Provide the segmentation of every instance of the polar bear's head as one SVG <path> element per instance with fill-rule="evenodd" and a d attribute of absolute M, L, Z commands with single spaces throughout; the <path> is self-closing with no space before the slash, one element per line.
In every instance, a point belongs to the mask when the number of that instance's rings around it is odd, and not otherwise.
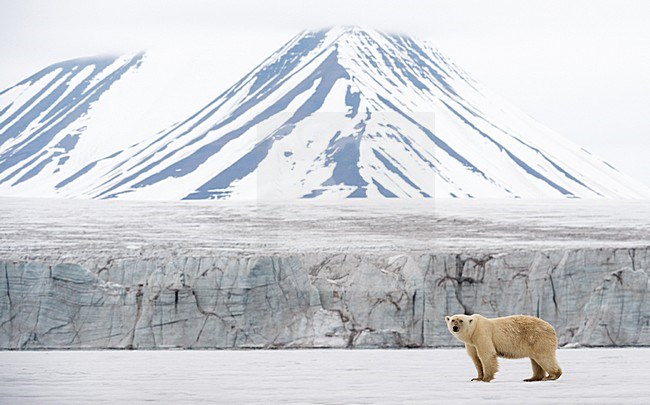
<path fill-rule="evenodd" d="M 445 318 L 448 329 L 456 338 L 464 342 L 468 341 L 472 335 L 473 332 L 476 325 L 476 319 L 474 315 L 470 316 L 461 314 L 455 314 L 457 315 L 447 316 Z"/>

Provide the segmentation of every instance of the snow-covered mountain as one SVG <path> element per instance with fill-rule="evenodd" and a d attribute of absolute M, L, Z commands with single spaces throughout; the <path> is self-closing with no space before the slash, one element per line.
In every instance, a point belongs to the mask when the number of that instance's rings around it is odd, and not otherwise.
<path fill-rule="evenodd" d="M 649 198 L 650 190 L 493 95 L 429 45 L 408 37 L 352 27 L 338 27 L 327 30 L 300 33 L 221 95 L 201 107 L 178 101 L 178 108 L 157 109 L 153 105 L 146 114 L 134 116 L 132 107 L 149 88 L 141 82 L 156 83 L 157 88 L 166 88 L 168 80 L 152 74 L 156 60 L 143 54 L 114 58 L 79 59 L 50 66 L 0 94 L 0 195 L 93 198 L 165 199 L 233 199 L 493 197 Z M 159 96 L 173 105 L 174 96 L 161 91 Z M 206 98 L 215 90 L 206 84 Z"/>

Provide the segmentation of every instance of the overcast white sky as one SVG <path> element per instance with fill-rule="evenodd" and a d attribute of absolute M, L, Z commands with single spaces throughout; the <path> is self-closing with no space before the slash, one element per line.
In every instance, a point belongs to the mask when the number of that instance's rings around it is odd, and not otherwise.
<path fill-rule="evenodd" d="M 220 55 L 223 59 L 217 72 L 223 85 L 214 91 L 215 96 L 302 29 L 344 24 L 402 32 L 427 40 L 489 88 L 549 127 L 578 143 L 625 172 L 650 186 L 650 23 L 650 1 L 581 1 L 530 0 L 422 1 L 282 0 L 252 1 L 162 0 L 62 1 L 0 0 L 0 88 L 4 89 L 48 65 L 62 60 L 105 53 L 121 53 L 155 48 L 186 49 L 190 46 Z"/>

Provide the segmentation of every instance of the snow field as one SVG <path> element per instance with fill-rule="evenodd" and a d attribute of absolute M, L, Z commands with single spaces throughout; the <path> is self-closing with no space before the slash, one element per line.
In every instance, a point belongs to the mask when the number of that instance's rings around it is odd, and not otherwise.
<path fill-rule="evenodd" d="M 0 198 L 0 257 L 32 260 L 58 257 L 73 261 L 90 257 L 162 257 L 171 253 L 201 256 L 240 252 L 260 254 L 306 252 L 325 252 L 378 253 L 486 251 L 505 252 L 520 249 L 628 248 L 650 246 L 650 202 L 592 201 L 584 200 L 550 201 L 437 199 L 430 201 L 346 201 L 334 203 L 308 201 L 268 204 L 229 202 L 151 202 Z"/>
<path fill-rule="evenodd" d="M 650 359 L 650 348 L 623 348 L 619 349 L 560 349 L 557 356 L 565 374 L 556 382 L 525 383 L 521 380 L 532 375 L 528 359 L 514 360 L 500 359 L 500 371 L 492 383 L 470 382 L 476 371 L 464 349 L 410 350 L 300 350 L 278 351 L 108 351 L 0 352 L 0 397 L 5 404 L 43 404 L 134 403 L 152 402 L 163 403 L 282 404 L 432 404 L 495 403 L 636 404 L 647 403 L 650 393 L 647 381 L 650 374 L 647 364 Z"/>

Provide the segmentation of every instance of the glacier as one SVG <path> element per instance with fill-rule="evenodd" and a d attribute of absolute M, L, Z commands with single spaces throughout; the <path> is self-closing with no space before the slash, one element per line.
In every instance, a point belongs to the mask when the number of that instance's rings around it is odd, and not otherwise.
<path fill-rule="evenodd" d="M 446 347 L 460 344 L 445 329 L 444 314 L 477 312 L 490 317 L 520 313 L 540 316 L 555 326 L 562 346 L 646 346 L 650 344 L 649 300 L 650 230 L 648 202 L 608 202 L 570 200 L 563 203 L 549 202 L 455 200 L 433 204 L 398 202 L 392 205 L 358 203 L 273 205 L 232 203 L 92 201 L 3 198 L 0 219 L 0 333 L 0 349 L 193 348 L 353 348 Z"/>
<path fill-rule="evenodd" d="M 167 61 L 148 53 L 115 57 L 86 58 L 53 65 L 0 93 L 0 195 L 10 196 L 148 200 L 217 199 L 247 200 L 431 198 L 505 197 L 510 198 L 649 198 L 650 189 L 509 105 L 428 44 L 408 36 L 352 27 L 335 27 L 330 29 L 301 32 L 219 96 L 207 80 L 198 101 L 211 100 L 201 105 L 184 95 L 182 83 L 176 83 L 172 92 L 163 66 L 189 66 L 193 59 Z M 176 74 L 175 82 L 187 80 Z"/>
<path fill-rule="evenodd" d="M 480 255 L 466 253 L 415 255 L 310 254 L 197 257 L 178 256 L 167 260 L 110 259 L 97 262 L 88 259 L 83 264 L 0 260 L 4 281 L 0 287 L 0 347 L 4 349 L 121 348 L 133 349 L 176 348 L 303 348 L 445 347 L 458 345 L 444 327 L 444 315 L 458 313 L 480 313 L 489 317 L 522 313 L 541 317 L 555 326 L 561 345 L 600 346 L 646 346 L 650 344 L 650 306 L 648 302 L 650 248 L 640 249 L 590 249 L 536 252 L 525 251 Z"/>

